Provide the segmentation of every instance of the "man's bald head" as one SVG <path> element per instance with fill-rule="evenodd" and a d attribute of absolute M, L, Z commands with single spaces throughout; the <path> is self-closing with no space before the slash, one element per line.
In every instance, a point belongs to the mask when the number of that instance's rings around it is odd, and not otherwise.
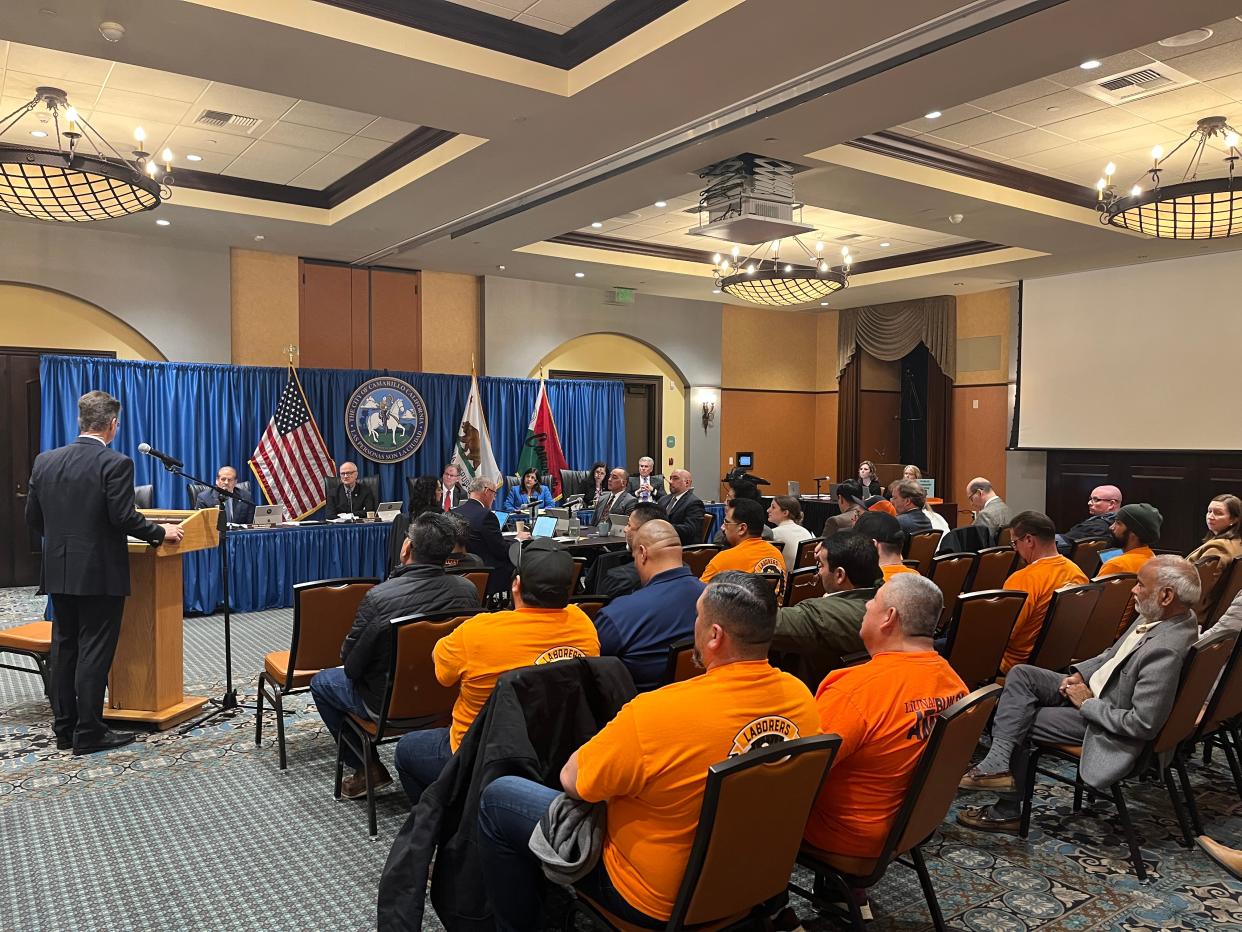
<path fill-rule="evenodd" d="M 1101 485 L 1092 490 L 1088 503 L 1090 515 L 1098 515 L 1116 513 L 1122 505 L 1122 493 L 1118 487 L 1111 485 Z"/>
<path fill-rule="evenodd" d="M 630 547 L 641 582 L 645 586 L 650 579 L 660 573 L 680 567 L 684 561 L 680 538 L 671 523 L 662 519 L 655 519 L 646 522 L 634 532 Z"/>
<path fill-rule="evenodd" d="M 668 479 L 670 492 L 675 495 L 681 494 L 693 487 L 693 478 L 691 473 L 685 469 L 676 469 L 670 473 Z"/>

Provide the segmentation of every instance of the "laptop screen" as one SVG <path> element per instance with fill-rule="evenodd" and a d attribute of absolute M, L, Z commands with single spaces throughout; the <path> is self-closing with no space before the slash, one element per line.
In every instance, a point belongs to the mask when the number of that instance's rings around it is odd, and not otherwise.
<path fill-rule="evenodd" d="M 549 538 L 555 535 L 557 519 L 552 516 L 543 515 L 536 518 L 532 533 L 533 538 Z"/>
<path fill-rule="evenodd" d="M 494 513 L 501 528 L 503 528 L 507 525 L 509 517 L 509 513 L 496 511 Z"/>
<path fill-rule="evenodd" d="M 1102 564 L 1107 562 L 1115 557 L 1120 556 L 1124 551 L 1120 548 L 1114 548 L 1100 552 L 1099 556 Z"/>

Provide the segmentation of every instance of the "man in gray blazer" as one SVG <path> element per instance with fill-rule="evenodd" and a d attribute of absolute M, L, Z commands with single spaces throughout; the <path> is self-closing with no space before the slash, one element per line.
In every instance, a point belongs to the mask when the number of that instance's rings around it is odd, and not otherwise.
<path fill-rule="evenodd" d="M 605 523 L 606 519 L 614 515 L 628 515 L 638 503 L 638 499 L 627 490 L 628 474 L 624 468 L 615 468 L 609 474 L 607 485 L 608 491 L 600 495 L 595 504 L 592 524 L 597 527 Z"/>
<path fill-rule="evenodd" d="M 995 790 L 1001 797 L 993 805 L 960 810 L 958 823 L 983 831 L 1017 833 L 1030 741 L 1082 745 L 1080 772 L 1086 785 L 1103 791 L 1132 772 L 1144 746 L 1162 729 L 1174 702 L 1184 659 L 1199 633 L 1192 607 L 1201 597 L 1197 569 L 1184 558 L 1165 554 L 1148 561 L 1139 572 L 1134 592 L 1138 617 L 1119 641 L 1099 656 L 1073 665 L 1069 676 L 1023 664 L 1010 669 L 994 720 L 992 746 L 987 756 L 961 778 L 960 790 Z"/>

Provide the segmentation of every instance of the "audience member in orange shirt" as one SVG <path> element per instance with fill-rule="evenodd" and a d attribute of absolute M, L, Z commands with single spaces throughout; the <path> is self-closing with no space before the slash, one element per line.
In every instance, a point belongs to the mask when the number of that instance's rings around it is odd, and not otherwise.
<path fill-rule="evenodd" d="M 882 512 L 868 512 L 861 516 L 855 526 L 855 530 L 873 541 L 878 553 L 879 566 L 885 584 L 896 575 L 907 573 L 917 573 L 917 571 L 904 565 L 902 555 L 905 539 L 905 533 L 896 517 Z"/>
<path fill-rule="evenodd" d="M 1109 530 L 1115 543 L 1123 549 L 1123 553 L 1105 562 L 1096 577 L 1122 573 L 1137 573 L 1147 561 L 1155 557 L 1151 545 L 1159 541 L 1162 519 L 1161 513 L 1152 505 L 1145 503 L 1134 503 L 1123 506 L 1118 512 Z"/>
<path fill-rule="evenodd" d="M 761 538 L 765 523 L 764 507 L 758 502 L 749 499 L 735 498 L 726 507 L 726 517 L 722 527 L 729 547 L 715 556 L 708 564 L 700 578 L 704 582 L 708 582 L 718 573 L 729 570 L 736 570 L 749 573 L 778 572 L 784 575 L 785 565 L 782 551 Z"/>
<path fill-rule="evenodd" d="M 1024 511 L 1012 518 L 1013 548 L 1028 565 L 1009 576 L 1004 585 L 1005 589 L 1025 591 L 1028 596 L 1015 624 L 1001 663 L 1001 672 L 1006 673 L 1015 665 L 1027 662 L 1038 638 L 1054 591 L 1065 586 L 1083 584 L 1089 581 L 1078 566 L 1057 552 L 1055 527 L 1049 517 L 1036 511 Z"/>

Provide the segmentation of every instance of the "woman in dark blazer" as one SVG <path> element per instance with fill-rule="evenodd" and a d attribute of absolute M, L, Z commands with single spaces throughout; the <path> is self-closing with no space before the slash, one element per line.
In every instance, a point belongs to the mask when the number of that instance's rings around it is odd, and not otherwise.
<path fill-rule="evenodd" d="M 592 466 L 580 490 L 583 497 L 583 508 L 591 508 L 601 493 L 607 490 L 607 483 L 608 467 L 603 461 L 596 461 Z"/>

